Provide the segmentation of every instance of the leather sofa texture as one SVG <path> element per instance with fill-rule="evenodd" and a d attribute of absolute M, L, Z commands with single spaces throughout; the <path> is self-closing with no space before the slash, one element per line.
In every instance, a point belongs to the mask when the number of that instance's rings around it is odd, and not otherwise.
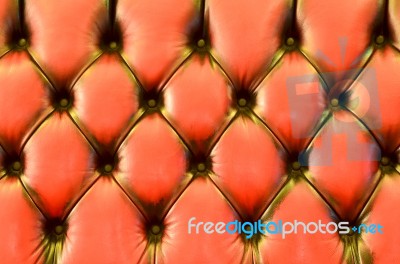
<path fill-rule="evenodd" d="M 394 0 L 89 0 L 0 0 L 0 263 L 96 263 L 155 263 L 160 264 L 221 263 L 400 263 L 400 1 Z M 190 232 L 189 220 L 194 217 L 194 222 L 254 222 L 260 221 L 348 222 L 349 226 L 380 225 L 384 232 L 377 233 L 367 229 L 345 233 L 300 233 L 283 236 L 258 233 L 246 239 L 245 233 Z"/>

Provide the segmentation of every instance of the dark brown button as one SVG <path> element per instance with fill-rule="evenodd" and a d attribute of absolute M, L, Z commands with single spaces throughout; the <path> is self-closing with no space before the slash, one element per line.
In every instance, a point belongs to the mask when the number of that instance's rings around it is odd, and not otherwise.
<path fill-rule="evenodd" d="M 67 107 L 69 103 L 68 99 L 64 98 L 62 99 L 61 99 L 59 103 L 61 107 Z"/>
<path fill-rule="evenodd" d="M 200 39 L 199 41 L 198 39 L 197 45 L 199 48 L 203 48 L 205 45 L 205 40 L 204 39 Z"/>
<path fill-rule="evenodd" d="M 332 99 L 330 103 L 332 107 L 336 107 L 339 106 L 339 100 L 335 98 L 333 99 Z"/>
<path fill-rule="evenodd" d="M 204 172 L 206 169 L 206 165 L 203 163 L 199 163 L 197 166 L 197 170 L 200 172 Z"/>
<path fill-rule="evenodd" d="M 384 43 L 385 39 L 383 35 L 378 35 L 380 36 L 377 36 L 375 40 L 376 44 L 380 45 Z"/>
<path fill-rule="evenodd" d="M 286 39 L 286 45 L 290 46 L 294 45 L 295 41 L 292 37 L 290 37 Z"/>
<path fill-rule="evenodd" d="M 156 106 L 157 103 L 156 102 L 154 99 L 150 99 L 149 101 L 148 99 L 147 105 L 152 108 Z"/>
<path fill-rule="evenodd" d="M 388 157 L 382 157 L 381 160 L 381 164 L 385 166 L 388 165 L 389 165 L 390 161 Z"/>
<path fill-rule="evenodd" d="M 12 170 L 16 171 L 20 171 L 22 167 L 22 166 L 21 162 L 17 161 L 16 161 L 12 163 Z"/>
<path fill-rule="evenodd" d="M 302 167 L 301 166 L 300 162 L 297 161 L 292 163 L 292 167 L 294 170 L 298 170 Z"/>
<path fill-rule="evenodd" d="M 27 40 L 25 38 L 21 38 L 20 40 L 19 38 L 18 45 L 20 47 L 25 47 L 27 43 Z"/>
<path fill-rule="evenodd" d="M 110 41 L 109 48 L 113 50 L 117 49 L 118 46 L 116 42 L 112 41 L 111 43 Z"/>
<path fill-rule="evenodd" d="M 156 225 L 153 225 L 151 228 L 151 232 L 153 235 L 157 235 L 160 234 L 161 229 L 160 226 Z"/>
<path fill-rule="evenodd" d="M 238 102 L 239 106 L 244 107 L 247 105 L 247 100 L 244 98 L 240 98 Z"/>
<path fill-rule="evenodd" d="M 113 168 L 114 167 L 110 164 L 106 164 L 104 167 L 104 172 L 108 173 L 112 172 Z"/>
<path fill-rule="evenodd" d="M 64 227 L 61 225 L 57 225 L 54 230 L 54 231 L 57 235 L 61 235 L 64 231 Z"/>

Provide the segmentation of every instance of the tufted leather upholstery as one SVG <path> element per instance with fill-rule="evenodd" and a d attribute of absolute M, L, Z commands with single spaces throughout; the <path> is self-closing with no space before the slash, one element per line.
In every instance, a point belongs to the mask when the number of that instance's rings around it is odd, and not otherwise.
<path fill-rule="evenodd" d="M 97 0 L 0 0 L 0 263 L 393 263 L 400 263 L 400 177 L 399 172 L 400 146 L 400 1 L 392 0 L 233 0 L 146 0 L 101 1 Z M 297 234 L 283 238 L 272 235 L 255 235 L 250 240 L 239 234 L 189 234 L 187 224 L 193 216 L 199 221 L 255 221 L 259 220 L 347 221 L 352 225 L 378 223 L 384 226 L 384 234 Z"/>

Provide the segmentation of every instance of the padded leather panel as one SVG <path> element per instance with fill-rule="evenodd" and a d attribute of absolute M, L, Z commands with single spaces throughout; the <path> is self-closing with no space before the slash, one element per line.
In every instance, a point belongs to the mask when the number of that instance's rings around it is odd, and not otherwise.
<path fill-rule="evenodd" d="M 205 0 L 198 1 L 180 0 L 56 0 L 0 0 L 0 263 L 354 263 L 400 263 L 400 226 L 400 114 L 400 2 L 395 0 Z M 188 220 L 194 216 L 199 221 L 316 221 L 347 221 L 352 225 L 379 223 L 384 226 L 384 234 L 299 234 L 285 237 L 258 234 L 249 239 L 240 234 L 188 234 Z"/>

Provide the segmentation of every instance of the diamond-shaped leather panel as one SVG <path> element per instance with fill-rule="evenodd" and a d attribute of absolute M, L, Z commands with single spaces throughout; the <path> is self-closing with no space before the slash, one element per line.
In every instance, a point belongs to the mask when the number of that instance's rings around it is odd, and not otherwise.
<path fill-rule="evenodd" d="M 396 0 L 197 0 L 57 0 L 0 0 L 0 263 L 230 263 L 400 263 L 400 110 L 400 2 Z M 333 233 L 299 234 L 282 237 L 270 234 L 258 234 L 248 239 L 242 234 L 188 233 L 188 221 L 193 217 L 202 222 L 259 221 L 349 222 L 350 226 L 381 224 L 384 228 L 383 235 L 366 232 L 345 234 Z"/>

